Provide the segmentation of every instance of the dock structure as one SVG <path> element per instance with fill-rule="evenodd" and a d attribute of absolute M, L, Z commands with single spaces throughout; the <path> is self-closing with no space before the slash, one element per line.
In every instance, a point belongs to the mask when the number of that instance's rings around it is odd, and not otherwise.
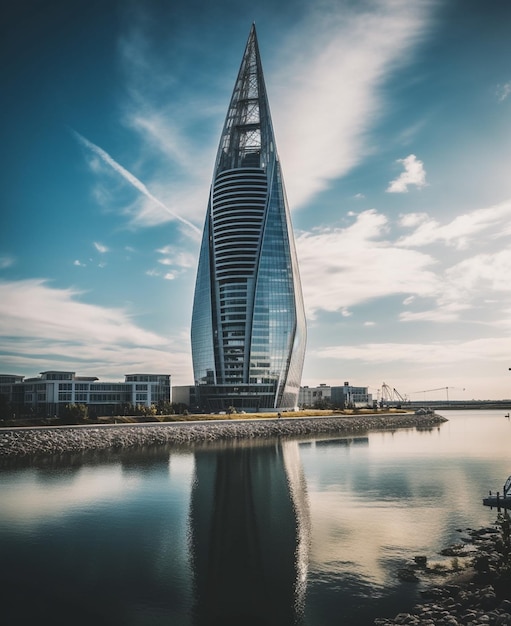
<path fill-rule="evenodd" d="M 502 496 L 498 491 L 494 495 L 490 490 L 489 496 L 483 499 L 483 505 L 497 508 L 498 509 L 502 508 L 505 509 L 511 508 L 511 476 L 509 476 L 503 488 Z"/>

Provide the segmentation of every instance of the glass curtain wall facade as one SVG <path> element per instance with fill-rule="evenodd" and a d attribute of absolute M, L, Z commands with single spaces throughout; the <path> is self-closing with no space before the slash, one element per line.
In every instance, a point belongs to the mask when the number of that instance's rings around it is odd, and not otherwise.
<path fill-rule="evenodd" d="M 297 404 L 306 344 L 306 323 L 293 234 L 281 170 L 276 148 L 254 24 L 251 29 L 220 140 L 210 194 L 199 261 L 191 326 L 192 353 L 197 399 L 202 408 L 211 411 L 222 411 L 231 408 L 250 411 L 294 408 Z"/>

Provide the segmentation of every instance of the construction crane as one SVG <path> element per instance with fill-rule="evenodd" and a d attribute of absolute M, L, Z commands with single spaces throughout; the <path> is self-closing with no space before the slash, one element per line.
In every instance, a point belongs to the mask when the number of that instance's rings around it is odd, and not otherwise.
<path fill-rule="evenodd" d="M 396 406 L 400 406 L 402 403 L 407 403 L 407 398 L 402 396 L 395 388 L 392 388 L 384 382 L 383 382 L 381 390 L 381 403 L 388 405 L 392 403 L 396 403 Z"/>
<path fill-rule="evenodd" d="M 436 388 L 434 389 L 422 390 L 414 392 L 412 393 L 422 393 L 424 394 L 430 392 L 441 391 L 445 391 L 446 393 L 446 399 L 448 403 L 449 401 L 449 389 L 455 389 L 465 391 L 465 388 L 461 388 L 449 386 L 445 386 L 445 387 Z"/>

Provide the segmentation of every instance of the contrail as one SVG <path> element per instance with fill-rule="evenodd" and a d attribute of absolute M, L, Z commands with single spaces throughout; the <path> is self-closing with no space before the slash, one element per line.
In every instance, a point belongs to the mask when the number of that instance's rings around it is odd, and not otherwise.
<path fill-rule="evenodd" d="M 173 217 L 181 222 L 200 235 L 201 231 L 192 223 L 174 212 L 150 192 L 144 183 L 143 183 L 116 161 L 106 152 L 101 148 L 88 140 L 76 131 L 72 130 L 73 133 L 81 143 L 99 157 L 107 164 L 118 173 L 134 187 L 156 204 L 168 212 Z"/>

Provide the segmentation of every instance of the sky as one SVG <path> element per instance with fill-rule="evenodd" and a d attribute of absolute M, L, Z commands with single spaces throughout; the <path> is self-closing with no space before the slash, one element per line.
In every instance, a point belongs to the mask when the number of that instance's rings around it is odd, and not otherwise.
<path fill-rule="evenodd" d="M 511 398 L 511 69 L 511 4 L 506 0 L 253 0 L 203 0 L 7 0 L 0 30 L 2 100 L 0 191 L 0 373 L 34 376 L 45 370 L 64 370 L 120 382 L 129 373 L 170 373 L 174 385 L 193 384 L 190 321 L 200 241 L 218 142 L 251 24 L 255 21 L 274 128 L 293 222 L 308 322 L 308 341 L 302 384 L 365 385 L 376 398 L 384 383 L 411 400 Z"/>

